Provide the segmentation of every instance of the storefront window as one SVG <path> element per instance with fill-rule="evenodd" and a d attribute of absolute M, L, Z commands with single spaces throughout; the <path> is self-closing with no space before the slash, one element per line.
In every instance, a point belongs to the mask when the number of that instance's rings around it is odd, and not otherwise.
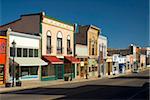
<path fill-rule="evenodd" d="M 42 69 L 42 76 L 48 76 L 48 67 L 47 66 L 43 66 Z"/>
<path fill-rule="evenodd" d="M 49 66 L 48 76 L 51 76 L 55 75 L 55 69 L 54 65 L 50 65 L 52 66 Z"/>
<path fill-rule="evenodd" d="M 55 65 L 51 65 L 47 66 L 43 66 L 42 69 L 42 76 L 55 76 Z"/>
<path fill-rule="evenodd" d="M 37 75 L 38 69 L 38 67 L 34 66 L 35 67 L 30 67 L 29 70 L 30 70 L 29 74 L 32 75 Z"/>
<path fill-rule="evenodd" d="M 32 75 L 37 75 L 38 73 L 38 66 L 33 66 L 31 67 L 27 66 L 23 67 L 22 65 L 21 70 L 21 76 Z"/>

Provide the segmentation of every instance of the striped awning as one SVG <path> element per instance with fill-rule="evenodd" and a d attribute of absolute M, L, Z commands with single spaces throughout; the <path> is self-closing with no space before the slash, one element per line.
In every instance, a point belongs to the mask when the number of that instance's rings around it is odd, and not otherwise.
<path fill-rule="evenodd" d="M 40 58 L 36 57 L 38 58 L 33 58 L 35 57 L 31 58 L 27 57 L 29 58 L 17 58 L 17 57 L 14 59 L 15 63 L 16 63 L 20 66 L 43 66 L 48 65 L 48 63 L 44 61 Z M 11 57 L 11 59 L 12 59 L 12 58 Z"/>

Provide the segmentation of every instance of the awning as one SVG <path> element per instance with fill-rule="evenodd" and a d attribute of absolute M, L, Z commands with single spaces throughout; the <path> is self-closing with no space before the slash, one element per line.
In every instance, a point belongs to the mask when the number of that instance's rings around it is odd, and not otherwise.
<path fill-rule="evenodd" d="M 79 62 L 81 61 L 76 58 L 72 56 L 65 56 L 65 60 L 66 58 L 69 62 L 74 63 L 81 63 Z"/>
<path fill-rule="evenodd" d="M 29 58 L 17 58 L 13 59 L 15 60 L 15 64 L 16 63 L 20 66 L 41 66 L 48 65 L 48 63 L 47 63 L 40 58 L 31 58 L 27 57 Z M 12 58 L 11 57 L 11 59 L 12 59 Z M 11 62 L 12 64 L 12 61 Z"/>
<path fill-rule="evenodd" d="M 63 64 L 63 61 L 58 58 L 55 56 L 43 56 L 42 58 L 43 60 L 52 64 Z"/>

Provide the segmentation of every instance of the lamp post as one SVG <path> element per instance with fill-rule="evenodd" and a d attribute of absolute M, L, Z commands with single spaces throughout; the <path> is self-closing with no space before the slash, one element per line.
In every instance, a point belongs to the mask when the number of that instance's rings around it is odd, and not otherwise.
<path fill-rule="evenodd" d="M 101 77 L 100 72 L 100 47 L 101 45 L 99 43 L 99 54 L 98 58 L 99 56 L 98 61 L 98 77 Z"/>
<path fill-rule="evenodd" d="M 13 40 L 12 44 L 13 48 L 13 61 L 12 74 L 12 78 L 13 76 L 12 81 L 12 87 L 14 87 L 14 83 L 15 75 L 15 67 L 14 62 L 15 54 L 15 50 L 16 42 Z"/>

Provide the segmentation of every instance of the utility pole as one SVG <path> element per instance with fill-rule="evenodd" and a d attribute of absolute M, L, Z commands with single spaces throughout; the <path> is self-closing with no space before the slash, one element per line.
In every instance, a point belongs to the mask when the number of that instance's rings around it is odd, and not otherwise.
<path fill-rule="evenodd" d="M 98 77 L 101 77 L 100 72 L 101 68 L 100 67 L 100 47 L 101 45 L 99 43 L 99 50 L 98 63 L 98 68 L 99 66 L 98 71 Z"/>

